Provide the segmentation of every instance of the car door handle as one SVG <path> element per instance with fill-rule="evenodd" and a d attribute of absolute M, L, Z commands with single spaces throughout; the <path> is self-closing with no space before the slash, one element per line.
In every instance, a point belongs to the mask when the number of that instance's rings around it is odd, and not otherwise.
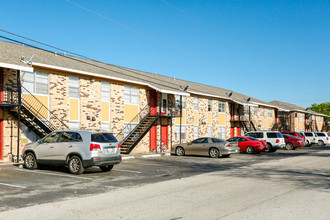
<path fill-rule="evenodd" d="M 73 145 L 69 145 L 69 148 L 73 147 L 71 146 Z"/>

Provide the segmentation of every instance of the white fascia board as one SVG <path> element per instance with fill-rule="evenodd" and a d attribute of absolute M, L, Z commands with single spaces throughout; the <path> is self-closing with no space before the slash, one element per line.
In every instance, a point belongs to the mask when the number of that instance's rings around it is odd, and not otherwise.
<path fill-rule="evenodd" d="M 293 112 L 308 113 L 307 111 L 296 109 L 290 110 Z"/>
<path fill-rule="evenodd" d="M 277 108 L 279 111 L 290 112 L 290 110 L 284 109 L 277 107 Z"/>
<path fill-rule="evenodd" d="M 4 68 L 13 69 L 25 71 L 29 72 L 33 72 L 33 68 L 31 67 L 24 66 L 12 64 L 9 64 L 0 62 L 0 67 Z"/>
<path fill-rule="evenodd" d="M 265 106 L 273 108 L 280 109 L 276 106 L 270 105 L 262 103 L 255 102 L 251 101 L 251 103 L 253 103 L 259 106 Z"/>
<path fill-rule="evenodd" d="M 162 93 L 167 93 L 176 95 L 180 95 L 189 96 L 189 93 L 173 91 L 169 90 L 163 90 L 156 87 L 147 83 L 145 83 L 137 81 L 124 79 L 116 77 L 108 76 L 101 74 L 84 71 L 68 68 L 55 66 L 51 65 L 34 62 L 32 64 L 35 66 L 37 66 L 54 69 L 64 71 L 76 73 L 84 75 L 92 76 L 109 79 L 137 84 L 147 86 L 158 91 Z"/>
<path fill-rule="evenodd" d="M 231 98 L 219 96 L 209 94 L 205 93 L 203 93 L 192 91 L 187 91 L 191 94 L 193 94 L 203 96 L 213 97 L 216 98 L 228 100 L 236 102 L 236 101 Z"/>

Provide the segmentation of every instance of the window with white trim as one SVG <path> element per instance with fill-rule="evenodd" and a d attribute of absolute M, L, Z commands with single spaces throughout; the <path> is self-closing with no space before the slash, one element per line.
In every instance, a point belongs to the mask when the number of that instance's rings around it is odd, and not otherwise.
<path fill-rule="evenodd" d="M 80 128 L 80 122 L 78 121 L 69 121 L 69 129 L 72 130 L 79 130 Z"/>
<path fill-rule="evenodd" d="M 198 97 L 194 97 L 194 110 L 197 111 L 198 111 Z"/>
<path fill-rule="evenodd" d="M 272 118 L 273 113 L 272 115 L 273 112 L 272 109 L 268 109 L 268 117 L 271 118 Z"/>
<path fill-rule="evenodd" d="M 125 137 L 134 130 L 134 128 L 139 124 L 137 123 L 124 123 L 124 137 Z"/>
<path fill-rule="evenodd" d="M 108 82 L 101 82 L 101 98 L 102 102 L 110 102 L 110 83 Z"/>
<path fill-rule="evenodd" d="M 207 135 L 208 137 L 212 137 L 212 125 L 209 125 L 208 127 L 208 131 Z"/>
<path fill-rule="evenodd" d="M 212 110 L 212 101 L 210 98 L 208 101 L 208 112 L 211 112 Z"/>
<path fill-rule="evenodd" d="M 69 97 L 72 98 L 79 98 L 79 93 L 80 95 L 79 88 L 79 78 L 77 77 L 69 76 Z"/>
<path fill-rule="evenodd" d="M 22 84 L 29 92 L 37 94 L 48 95 L 49 93 L 49 74 L 45 72 L 36 71 L 34 72 L 23 72 L 22 77 Z"/>
<path fill-rule="evenodd" d="M 225 102 L 219 101 L 218 106 L 218 112 L 221 113 L 225 113 Z"/>
<path fill-rule="evenodd" d="M 225 139 L 226 134 L 225 133 L 225 126 L 218 126 L 218 137 L 222 139 Z"/>
<path fill-rule="evenodd" d="M 194 139 L 197 139 L 199 137 L 198 132 L 198 126 L 194 126 Z"/>
<path fill-rule="evenodd" d="M 180 140 L 180 125 L 175 125 L 175 140 L 178 141 Z M 186 140 L 186 127 L 185 125 L 181 125 L 181 141 Z"/>
<path fill-rule="evenodd" d="M 180 108 L 180 95 L 175 95 L 175 99 L 176 107 L 179 108 Z M 182 96 L 182 109 L 186 109 L 186 96 Z"/>
<path fill-rule="evenodd" d="M 244 105 L 244 115 L 249 115 L 249 106 L 248 105 Z"/>
<path fill-rule="evenodd" d="M 137 105 L 139 104 L 139 88 L 131 86 L 126 86 L 125 84 L 124 89 L 124 104 L 128 104 Z"/>

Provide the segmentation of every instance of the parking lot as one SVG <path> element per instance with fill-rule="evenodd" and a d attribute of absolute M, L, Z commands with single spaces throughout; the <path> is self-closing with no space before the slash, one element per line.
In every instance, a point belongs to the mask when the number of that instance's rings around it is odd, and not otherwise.
<path fill-rule="evenodd" d="M 179 157 L 175 156 L 168 156 L 141 158 L 127 159 L 123 160 L 121 164 L 115 166 L 111 172 L 101 172 L 98 167 L 93 167 L 88 169 L 81 175 L 71 175 L 65 167 L 44 167 L 34 170 L 29 170 L 21 168 L 17 165 L 0 165 L 0 211 L 39 204 L 46 203 L 105 192 L 124 187 L 131 187 L 174 179 L 178 179 L 209 172 L 231 170 L 242 167 L 264 162 L 268 160 L 275 160 L 303 155 L 312 154 L 316 152 L 330 150 L 329 146 L 321 147 L 315 146 L 307 148 L 300 148 L 294 151 L 280 150 L 274 153 L 263 153 L 255 155 L 251 155 L 242 153 L 233 155 L 229 158 L 221 158 L 213 159 L 208 157 L 188 156 Z"/>

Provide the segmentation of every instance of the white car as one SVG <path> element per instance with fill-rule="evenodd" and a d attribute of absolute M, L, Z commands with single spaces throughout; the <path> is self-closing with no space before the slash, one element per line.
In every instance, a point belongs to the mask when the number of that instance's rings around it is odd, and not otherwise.
<path fill-rule="evenodd" d="M 270 152 L 274 152 L 278 149 L 281 148 L 285 148 L 285 140 L 283 136 L 280 132 L 276 131 L 252 131 L 247 133 L 244 135 L 256 138 L 260 140 L 265 140 L 268 146 L 268 150 L 266 150 Z"/>
<path fill-rule="evenodd" d="M 315 133 L 313 132 L 303 132 L 305 136 L 306 146 L 312 146 L 310 145 L 315 144 L 317 143 L 317 139 Z"/>
<path fill-rule="evenodd" d="M 318 145 L 321 146 L 328 144 L 330 144 L 330 142 L 329 133 L 325 132 L 316 132 L 314 133 L 318 136 L 316 137 Z"/>

